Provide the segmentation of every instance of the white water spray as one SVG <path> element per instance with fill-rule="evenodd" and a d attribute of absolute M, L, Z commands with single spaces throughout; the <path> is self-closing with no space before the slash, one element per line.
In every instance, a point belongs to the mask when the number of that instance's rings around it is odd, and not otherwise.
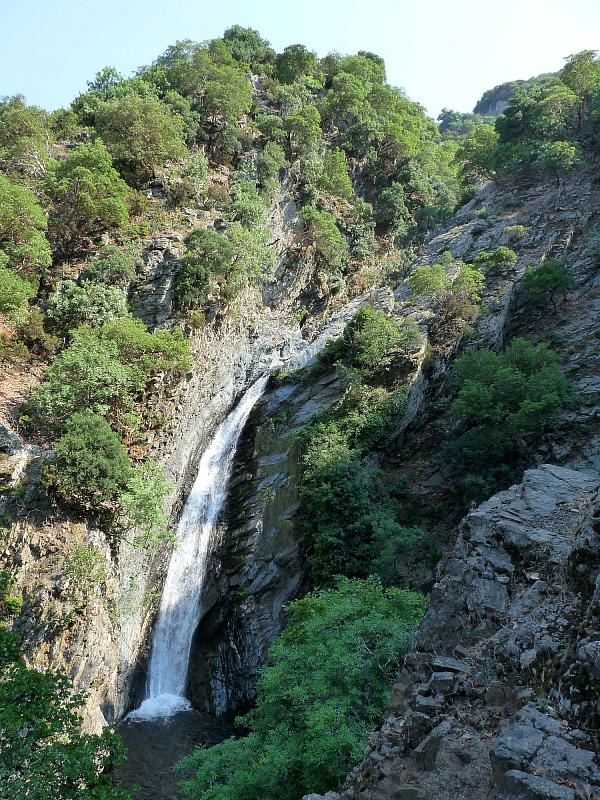
<path fill-rule="evenodd" d="M 178 711 L 190 708 L 190 703 L 184 696 L 191 643 L 194 631 L 200 617 L 200 600 L 212 534 L 224 501 L 238 441 L 252 408 L 264 391 L 268 376 L 264 376 L 252 385 L 237 405 L 217 430 L 213 439 L 200 461 L 197 477 L 184 507 L 177 529 L 178 543 L 171 556 L 154 633 L 146 687 L 146 698 L 139 708 L 129 714 L 129 719 L 150 719 L 170 716 Z"/>

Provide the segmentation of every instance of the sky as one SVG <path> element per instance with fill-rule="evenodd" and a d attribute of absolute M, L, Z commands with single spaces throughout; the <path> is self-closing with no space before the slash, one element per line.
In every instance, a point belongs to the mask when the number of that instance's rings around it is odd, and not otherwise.
<path fill-rule="evenodd" d="M 434 118 L 443 107 L 469 112 L 485 90 L 506 81 L 558 70 L 564 57 L 584 49 L 600 49 L 600 0 L 372 0 L 0 0 L 0 24 L 4 30 L 0 52 L 0 96 L 24 94 L 28 102 L 50 109 L 68 105 L 103 66 L 114 66 L 125 75 L 150 62 L 177 40 L 185 38 L 201 41 L 219 36 L 233 23 L 256 28 L 279 51 L 289 44 L 302 43 L 322 56 L 334 50 L 345 54 L 367 49 L 384 57 L 390 83 L 402 87 L 411 98 L 423 104 Z"/>

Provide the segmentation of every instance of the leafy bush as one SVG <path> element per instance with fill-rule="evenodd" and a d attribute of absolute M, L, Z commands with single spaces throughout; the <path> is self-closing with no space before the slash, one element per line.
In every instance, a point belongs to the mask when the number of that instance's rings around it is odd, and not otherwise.
<path fill-rule="evenodd" d="M 452 405 L 452 415 L 460 424 L 463 430 L 448 447 L 448 455 L 463 471 L 463 488 L 468 489 L 467 499 L 481 499 L 481 492 L 491 493 L 514 478 L 531 457 L 531 447 L 547 427 L 554 422 L 560 409 L 570 404 L 573 397 L 568 381 L 558 369 L 556 355 L 544 344 L 535 345 L 523 339 L 516 338 L 502 355 L 489 350 L 469 349 L 458 358 L 455 364 L 455 374 L 458 387 L 458 394 Z"/>
<path fill-rule="evenodd" d="M 370 731 L 386 707 L 390 683 L 410 642 L 411 636 L 425 608 L 424 597 L 397 589 L 384 590 L 378 582 L 340 579 L 333 590 L 316 592 L 287 606 L 289 622 L 269 653 L 268 665 L 263 668 L 259 682 L 257 707 L 240 721 L 251 732 L 240 739 L 230 739 L 209 749 L 199 749 L 183 762 L 183 766 L 196 770 L 196 776 L 182 784 L 183 795 L 194 800 L 286 800 L 312 792 L 323 792 L 336 787 L 351 765 L 362 756 Z"/>
<path fill-rule="evenodd" d="M 163 511 L 163 504 L 172 487 L 160 469 L 150 461 L 146 461 L 132 469 L 126 481 L 124 489 L 119 496 L 119 504 L 126 517 L 126 526 L 140 531 L 134 541 L 135 546 L 151 549 L 166 539 L 174 539 L 168 520 Z"/>
<path fill-rule="evenodd" d="M 117 286 L 93 282 L 89 280 L 83 280 L 79 283 L 72 280 L 60 281 L 55 293 L 48 299 L 47 315 L 49 319 L 53 320 L 58 330 L 65 331 L 85 323 L 95 326 L 100 325 L 105 322 L 127 316 L 129 312 L 126 297 L 123 289 Z"/>
<path fill-rule="evenodd" d="M 573 280 L 568 270 L 564 265 L 553 259 L 545 259 L 535 268 L 527 268 L 523 277 L 522 288 L 524 297 L 533 304 L 540 305 L 550 302 L 556 314 L 556 296 L 560 293 L 565 294 L 566 290 L 573 285 Z"/>
<path fill-rule="evenodd" d="M 315 248 L 317 263 L 333 276 L 341 275 L 348 258 L 348 243 L 336 224 L 336 217 L 328 211 L 320 211 L 313 205 L 307 205 L 302 210 L 300 216 L 306 227 L 307 233 Z"/>
<path fill-rule="evenodd" d="M 81 144 L 62 161 L 53 163 L 46 176 L 46 189 L 53 202 L 49 220 L 50 233 L 60 251 L 68 253 L 88 245 L 88 240 L 94 240 L 105 231 L 122 227 L 128 222 L 128 210 L 127 203 L 129 189 L 113 167 L 111 158 L 102 141 L 91 144 Z"/>
<path fill-rule="evenodd" d="M 475 267 L 479 268 L 483 273 L 492 275 L 499 274 L 513 270 L 518 259 L 516 253 L 512 250 L 504 246 L 500 246 L 494 252 L 483 252 L 477 255 L 473 263 Z"/>
<path fill-rule="evenodd" d="M 49 127 L 49 115 L 39 107 L 27 106 L 21 95 L 0 100 L 0 165 L 9 172 L 22 176 L 38 178 L 43 175 L 48 161 L 51 137 Z"/>
<path fill-rule="evenodd" d="M 216 291 L 218 278 L 226 278 L 227 274 L 235 253 L 233 245 L 226 237 L 208 228 L 195 231 L 186 240 L 187 252 L 179 261 L 179 269 L 175 280 L 174 287 L 181 308 L 192 308 L 205 305 Z"/>
<path fill-rule="evenodd" d="M 135 269 L 139 253 L 135 247 L 120 247 L 116 245 L 105 245 L 92 258 L 88 260 L 80 275 L 80 281 L 89 281 L 99 284 L 105 284 L 111 286 L 124 287 L 131 281 L 135 274 Z"/>
<path fill-rule="evenodd" d="M 152 375 L 162 371 L 168 374 L 178 374 L 190 368 L 189 350 L 181 331 L 157 331 L 150 334 L 142 322 L 125 316 L 96 329 L 83 326 L 73 332 L 71 344 L 57 356 L 46 372 L 45 380 L 33 390 L 25 408 L 25 413 L 52 428 L 59 428 L 65 419 L 78 409 L 85 408 L 91 412 L 110 419 L 115 426 L 124 429 L 135 427 L 137 422 L 131 415 L 136 395 L 144 389 Z"/>
<path fill-rule="evenodd" d="M 100 735 L 81 734 L 81 712 L 84 702 L 83 697 L 73 693 L 69 680 L 64 675 L 27 668 L 20 656 L 16 637 L 0 626 L 0 727 L 2 742 L 2 758 L 0 762 L 0 796 L 15 800 L 88 800 L 92 797 L 98 800 L 129 800 L 129 793 L 112 785 L 112 768 L 122 762 L 125 753 L 118 736 L 107 727 Z"/>
<path fill-rule="evenodd" d="M 52 487 L 62 499 L 87 507 L 93 508 L 100 503 L 114 501 L 125 487 L 131 473 L 129 458 L 121 440 L 102 416 L 86 411 L 78 411 L 71 415 L 64 425 L 64 432 L 55 445 L 56 457 L 46 465 L 44 473 L 46 484 Z"/>
<path fill-rule="evenodd" d="M 323 161 L 322 171 L 319 180 L 319 187 L 323 190 L 333 195 L 348 199 L 353 195 L 353 186 L 350 177 L 347 163 L 345 155 L 343 151 L 339 149 L 333 149 L 326 152 Z"/>
<path fill-rule="evenodd" d="M 4 253 L 8 258 L 8 266 L 16 269 L 28 276 L 35 275 L 51 264 L 52 258 L 49 244 L 44 235 L 47 225 L 46 217 L 33 192 L 10 181 L 0 173 L 0 254 Z"/>
<path fill-rule="evenodd" d="M 389 370 L 392 365 L 402 358 L 406 358 L 415 353 L 421 345 L 422 339 L 415 321 L 409 318 L 393 321 L 382 311 L 375 311 L 369 306 L 364 306 L 346 327 L 342 341 L 349 351 L 349 364 L 359 369 L 365 370 L 372 375 Z"/>
<path fill-rule="evenodd" d="M 105 557 L 99 549 L 82 542 L 75 542 L 64 568 L 64 575 L 69 583 L 68 592 L 72 600 L 79 603 L 87 603 L 91 598 L 100 594 L 107 577 Z"/>
<path fill-rule="evenodd" d="M 184 138 L 184 123 L 183 118 L 154 96 L 141 96 L 134 94 L 129 94 L 122 97 L 110 99 L 101 105 L 97 114 L 95 125 L 113 158 L 122 166 L 125 174 L 132 177 L 134 181 L 143 180 L 154 175 L 157 169 L 164 166 L 166 162 L 183 160 L 187 154 Z"/>
<path fill-rule="evenodd" d="M 212 300 L 220 299 L 231 301 L 241 289 L 271 276 L 276 257 L 273 249 L 267 246 L 267 234 L 261 227 L 246 228 L 239 221 L 229 225 L 224 236 L 209 228 L 196 230 L 186 240 L 188 251 L 179 261 L 179 270 L 175 282 L 175 290 L 181 308 L 194 308 L 205 306 Z"/>
<path fill-rule="evenodd" d="M 415 296 L 428 298 L 438 313 L 437 324 L 442 326 L 459 320 L 464 321 L 472 317 L 476 310 L 476 305 L 481 297 L 485 282 L 484 276 L 477 264 L 471 265 L 456 261 L 447 250 L 443 255 L 442 260 L 432 265 L 419 266 L 408 276 L 408 285 Z"/>
<path fill-rule="evenodd" d="M 258 155 L 256 163 L 258 181 L 260 188 L 268 192 L 279 183 L 279 174 L 281 170 L 288 166 L 288 164 L 283 147 L 276 141 L 269 140 L 265 145 Z"/>
<path fill-rule="evenodd" d="M 16 271 L 5 266 L 8 260 L 8 258 L 0 253 L 0 313 L 5 315 L 10 319 L 18 319 L 24 315 L 27 309 L 28 302 L 35 294 L 34 287 Z"/>
<path fill-rule="evenodd" d="M 226 208 L 227 215 L 231 219 L 239 222 L 247 228 L 252 228 L 256 226 L 262 226 L 266 223 L 267 212 L 263 203 L 257 193 L 255 184 L 249 180 L 241 179 L 235 181 L 231 190 L 231 199 Z"/>

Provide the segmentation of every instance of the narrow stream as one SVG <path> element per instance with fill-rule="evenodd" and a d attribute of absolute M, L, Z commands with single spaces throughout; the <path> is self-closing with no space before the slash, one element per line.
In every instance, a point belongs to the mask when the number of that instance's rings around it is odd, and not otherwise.
<path fill-rule="evenodd" d="M 172 554 L 163 591 L 157 620 L 154 631 L 146 685 L 146 696 L 139 708 L 129 714 L 128 720 L 146 720 L 168 717 L 191 707 L 185 693 L 191 640 L 201 614 L 200 601 L 212 535 L 225 499 L 238 441 L 252 408 L 263 393 L 269 376 L 263 376 L 250 387 L 236 406 L 216 431 L 213 439 L 201 458 L 197 476 L 182 513 L 177 530 L 178 543 Z"/>

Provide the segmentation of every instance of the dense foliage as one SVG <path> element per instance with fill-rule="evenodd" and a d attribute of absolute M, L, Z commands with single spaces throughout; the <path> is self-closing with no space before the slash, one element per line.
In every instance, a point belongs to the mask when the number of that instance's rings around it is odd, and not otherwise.
<path fill-rule="evenodd" d="M 564 66 L 557 75 L 549 75 L 511 86 L 508 96 L 508 106 L 493 124 L 478 124 L 465 134 L 459 146 L 458 158 L 462 161 L 464 174 L 475 179 L 491 176 L 495 173 L 519 168 L 538 169 L 554 175 L 558 181 L 580 162 L 583 150 L 590 146 L 596 150 L 600 144 L 600 60 L 595 51 L 589 50 L 569 56 Z"/>
<path fill-rule="evenodd" d="M 373 452 L 384 438 L 392 432 L 405 406 L 407 391 L 402 382 L 402 367 L 421 346 L 421 335 L 412 320 L 393 321 L 384 314 L 365 307 L 348 325 L 342 340 L 330 344 L 321 358 L 319 369 L 337 369 L 345 386 L 342 398 L 331 408 L 315 416 L 297 436 L 302 471 L 299 489 L 301 499 L 300 524 L 308 542 L 308 560 L 315 583 L 328 584 L 335 574 L 363 577 L 375 572 L 385 579 L 394 578 L 393 562 L 398 551 L 419 544 L 413 530 L 402 526 L 395 517 L 394 487 L 385 484 L 379 471 L 371 462 Z M 396 367 L 391 380 L 388 373 L 392 361 Z"/>
<path fill-rule="evenodd" d="M 558 367 L 556 355 L 543 343 L 537 345 L 517 337 L 501 355 L 489 350 L 469 349 L 458 358 L 454 367 L 458 392 L 452 406 L 452 415 L 460 425 L 460 432 L 448 446 L 447 454 L 462 472 L 462 486 L 466 501 L 481 500 L 516 479 L 530 458 L 531 446 L 548 426 L 555 421 L 560 410 L 572 402 L 573 396 L 568 382 Z"/>
<path fill-rule="evenodd" d="M 123 751 L 119 737 L 107 727 L 101 735 L 82 734 L 80 712 L 84 698 L 73 693 L 70 683 L 63 675 L 28 668 L 20 656 L 17 638 L 0 625 L 0 747 L 3 755 L 0 761 L 0 796 L 15 800 L 82 800 L 92 798 L 99 800 L 128 800 L 130 794 L 112 785 L 111 768 L 123 759 Z"/>
<path fill-rule="evenodd" d="M 287 606 L 288 624 L 269 652 L 269 659 L 261 674 L 256 708 L 239 721 L 250 732 L 241 739 L 231 739 L 208 749 L 200 749 L 186 759 L 183 766 L 196 770 L 196 776 L 182 784 L 184 795 L 194 800 L 285 800 L 311 792 L 323 792 L 338 784 L 352 763 L 361 757 L 370 732 L 386 706 L 392 680 L 424 608 L 424 597 L 397 589 L 384 590 L 376 580 L 339 579 L 333 589 L 316 592 Z"/>

